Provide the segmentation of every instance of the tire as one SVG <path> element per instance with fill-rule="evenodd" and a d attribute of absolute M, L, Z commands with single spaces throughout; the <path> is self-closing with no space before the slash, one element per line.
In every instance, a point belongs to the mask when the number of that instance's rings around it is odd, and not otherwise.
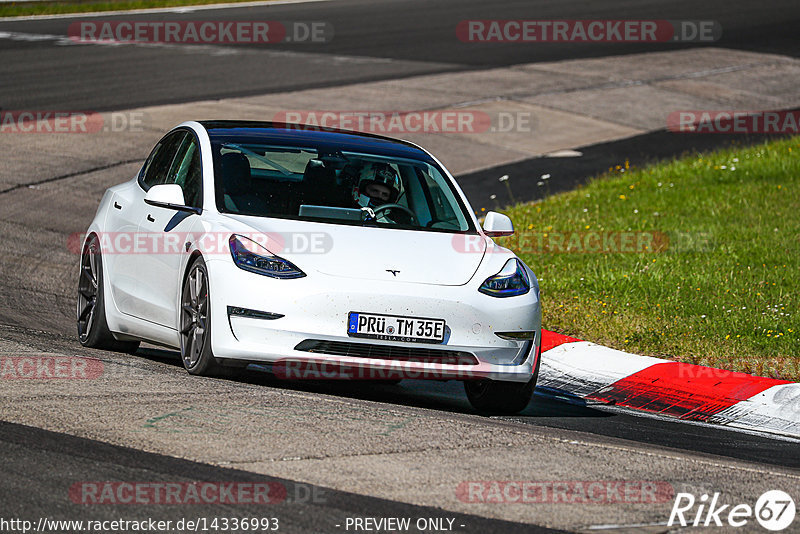
<path fill-rule="evenodd" d="M 139 346 L 139 341 L 122 341 L 115 339 L 108 327 L 105 311 L 105 307 L 102 260 L 99 241 L 96 235 L 91 235 L 85 243 L 81 253 L 81 257 L 76 310 L 78 337 L 80 344 L 86 347 L 120 352 L 135 353 Z"/>
<path fill-rule="evenodd" d="M 530 401 L 538 378 L 541 356 L 541 345 L 538 350 L 537 362 L 531 379 L 525 383 L 487 380 L 465 381 L 464 386 L 469 402 L 476 411 L 486 414 L 497 414 L 512 415 L 520 412 L 526 408 Z"/>
<path fill-rule="evenodd" d="M 181 300 L 180 320 L 181 358 L 185 368 L 189 374 L 203 376 L 228 376 L 236 372 L 236 367 L 223 367 L 213 354 L 211 343 L 211 319 L 210 294 L 207 269 L 203 257 L 197 257 L 191 265 L 183 284 Z"/>

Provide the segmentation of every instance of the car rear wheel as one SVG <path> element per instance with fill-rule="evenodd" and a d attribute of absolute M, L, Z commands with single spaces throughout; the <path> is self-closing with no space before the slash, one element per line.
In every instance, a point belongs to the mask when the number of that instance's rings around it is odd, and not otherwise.
<path fill-rule="evenodd" d="M 504 414 L 508 415 L 518 413 L 525 409 L 530 402 L 538 377 L 541 358 L 541 347 L 539 352 L 535 369 L 531 379 L 525 383 L 489 380 L 465 381 L 464 386 L 469 401 L 475 410 L 481 413 L 492 414 Z"/>
<path fill-rule="evenodd" d="M 139 341 L 122 341 L 115 339 L 108 327 L 105 312 L 102 260 L 99 241 L 96 235 L 91 235 L 84 245 L 81 255 L 77 300 L 77 326 L 79 341 L 83 346 L 98 349 L 132 353 L 138 349 Z"/>
<path fill-rule="evenodd" d="M 218 360 L 214 357 L 211 345 L 211 314 L 208 272 L 203 257 L 197 257 L 192 264 L 183 285 L 180 318 L 181 355 L 184 366 L 191 375 L 212 376 L 218 376 L 231 374 L 235 368 L 223 367 Z"/>

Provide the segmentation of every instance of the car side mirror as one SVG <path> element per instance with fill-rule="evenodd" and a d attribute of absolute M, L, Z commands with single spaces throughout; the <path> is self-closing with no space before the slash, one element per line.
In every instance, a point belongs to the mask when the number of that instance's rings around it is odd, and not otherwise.
<path fill-rule="evenodd" d="M 150 187 L 145 196 L 144 200 L 146 204 L 181 211 L 186 211 L 196 213 L 200 212 L 199 208 L 186 206 L 182 188 L 177 184 L 158 184 Z"/>
<path fill-rule="evenodd" d="M 486 214 L 483 225 L 483 230 L 488 236 L 492 237 L 511 236 L 514 232 L 514 228 L 511 220 L 508 216 L 492 211 L 491 211 Z"/>

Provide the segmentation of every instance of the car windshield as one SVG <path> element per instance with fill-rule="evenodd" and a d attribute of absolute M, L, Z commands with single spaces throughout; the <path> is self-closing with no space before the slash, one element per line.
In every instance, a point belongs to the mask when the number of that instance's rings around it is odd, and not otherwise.
<path fill-rule="evenodd" d="M 220 212 L 244 215 L 319 221 L 332 223 L 368 225 L 392 228 L 447 232 L 472 232 L 474 228 L 463 204 L 448 178 L 436 167 L 425 161 L 396 157 L 309 147 L 278 146 L 248 142 L 211 143 L 214 156 L 216 203 Z"/>

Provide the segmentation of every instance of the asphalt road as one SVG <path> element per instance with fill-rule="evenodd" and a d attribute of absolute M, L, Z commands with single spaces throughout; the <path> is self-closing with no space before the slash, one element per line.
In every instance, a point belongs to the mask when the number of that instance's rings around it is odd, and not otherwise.
<path fill-rule="evenodd" d="M 471 412 L 459 384 L 406 381 L 398 385 L 285 383 L 255 371 L 234 380 L 203 380 L 184 375 L 174 352 L 143 348 L 135 357 L 84 350 L 74 338 L 73 305 L 76 257 L 64 247 L 70 233 L 86 228 L 103 190 L 138 168 L 126 162 L 49 180 L 58 173 L 59 140 L 44 153 L 22 150 L 0 159 L 3 178 L 10 178 L 9 168 L 50 167 L 41 184 L 10 187 L 0 196 L 0 310 L 0 355 L 48 354 L 101 358 L 110 366 L 136 373 L 89 384 L 0 383 L 0 421 L 0 440 L 5 454 L 0 466 L 2 516 L 113 518 L 123 512 L 139 518 L 156 512 L 166 518 L 250 513 L 251 509 L 188 506 L 168 510 L 114 506 L 82 508 L 69 500 L 66 489 L 80 480 L 261 480 L 268 472 L 290 487 L 299 480 L 327 487 L 327 501 L 275 507 L 288 532 L 331 531 L 336 522 L 351 516 L 436 516 L 461 504 L 428 488 L 449 488 L 464 477 L 543 477 L 555 480 L 650 476 L 733 492 L 739 498 L 753 498 L 766 489 L 796 487 L 800 461 L 796 442 L 704 425 L 691 425 L 600 406 L 576 406 L 540 396 L 517 418 L 482 418 Z M 670 49 L 692 45 L 468 45 L 455 39 L 454 25 L 468 18 L 638 18 L 718 20 L 724 29 L 717 46 L 797 56 L 800 49 L 796 35 L 800 12 L 797 2 L 609 2 L 492 2 L 488 16 L 485 1 L 343 1 L 120 17 L 143 20 L 324 20 L 335 28 L 336 38 L 328 45 L 276 45 L 268 47 L 167 47 L 74 45 L 63 40 L 72 19 L 0 22 L 0 109 L 107 110 L 399 78 L 426 73 L 481 69 L 512 64 Z M 622 142 L 584 147 L 585 158 L 554 161 L 542 158 L 462 177 L 471 198 L 484 197 L 499 174 L 532 175 L 547 167 L 558 187 L 571 187 L 624 154 L 635 162 L 674 155 L 691 146 L 731 142 L 723 136 L 676 138 L 657 133 Z M 475 513 L 446 512 L 475 532 L 537 531 L 536 525 L 597 525 L 596 515 L 665 519 L 662 510 L 604 507 L 603 512 L 544 507 L 533 509 L 468 508 Z M 515 189 L 519 197 L 536 198 L 540 191 Z M 401 491 L 392 485 L 414 480 L 419 486 Z"/>
<path fill-rule="evenodd" d="M 485 418 L 471 412 L 459 384 L 406 380 L 399 384 L 286 382 L 254 369 L 232 379 L 204 379 L 186 375 L 176 352 L 144 347 L 134 356 L 82 349 L 68 332 L 56 333 L 6 324 L 0 337 L 0 355 L 20 357 L 84 357 L 103 364 L 104 374 L 95 380 L 49 381 L 10 380 L 4 365 L 0 410 L 0 424 L 0 444 L 5 452 L 0 467 L 2 518 L 83 520 L 251 517 L 279 517 L 282 532 L 341 532 L 346 518 L 369 517 L 453 518 L 459 532 L 539 532 L 539 524 L 571 530 L 609 523 L 611 517 L 634 533 L 631 523 L 652 522 L 661 533 L 673 492 L 721 492 L 727 500 L 750 500 L 768 488 L 792 491 L 800 475 L 796 441 L 769 438 L 707 425 L 695 425 L 636 415 L 604 406 L 577 406 L 538 396 L 520 416 Z M 661 481 L 671 492 L 660 502 L 641 505 L 609 502 L 604 506 L 576 506 L 548 503 L 479 507 L 455 497 L 463 481 L 492 479 L 545 481 Z M 167 505 L 148 502 L 132 505 L 114 501 L 101 504 L 76 504 L 75 487 L 97 482 L 122 483 L 270 483 L 285 488 L 287 500 L 267 505 L 195 502 Z M 26 323 L 36 322 L 36 313 L 25 312 Z"/>
<path fill-rule="evenodd" d="M 625 160 L 636 169 L 658 161 L 681 157 L 687 153 L 713 151 L 721 148 L 743 146 L 764 142 L 785 136 L 774 134 L 714 134 L 677 133 L 661 130 L 619 140 L 577 148 L 578 157 L 543 156 L 488 168 L 458 176 L 458 182 L 473 207 L 490 209 L 510 205 L 522 201 L 538 200 L 557 193 L 572 190 L 617 165 L 624 165 Z M 497 180 L 504 175 L 510 176 L 507 185 Z M 540 178 L 549 174 L 547 181 Z"/>
<path fill-rule="evenodd" d="M 182 520 L 211 522 L 215 519 L 248 519 L 269 520 L 269 526 L 277 525 L 279 532 L 297 533 L 322 532 L 346 532 L 347 518 L 374 517 L 427 518 L 441 520 L 463 533 L 542 533 L 559 531 L 531 525 L 443 511 L 437 508 L 410 505 L 232 469 L 218 467 L 81 438 L 22 425 L 0 422 L 0 444 L 3 450 L 3 461 L 0 465 L 0 500 L 3 504 L 2 519 L 18 518 L 37 524 L 41 517 L 51 521 L 110 521 L 122 519 L 129 521 L 171 521 L 173 526 Z M 268 502 L 245 504 L 226 502 L 193 502 L 190 497 L 178 504 L 133 505 L 112 499 L 97 503 L 87 498 L 87 503 L 81 503 L 81 492 L 73 489 L 77 485 L 116 480 L 155 484 L 162 483 L 224 482 L 234 488 L 247 488 L 250 492 L 241 501 L 250 500 L 255 493 L 250 488 L 259 485 L 267 487 Z M 81 531 L 74 528 L 48 528 L 50 532 Z M 85 495 L 103 495 L 87 489 Z M 152 493 L 150 498 L 155 501 L 159 494 Z M 237 500 L 237 489 L 230 493 Z M 185 530 L 172 527 L 168 531 Z"/>
<path fill-rule="evenodd" d="M 492 2 L 489 11 L 485 0 L 391 0 L 376 2 L 369 0 L 337 0 L 333 1 L 172 13 L 104 17 L 100 20 L 324 21 L 334 29 L 334 38 L 328 43 L 284 43 L 265 46 L 105 46 L 72 44 L 67 38 L 69 24 L 86 17 L 0 22 L 0 61 L 0 109 L 107 110 L 320 87 L 441 72 L 480 69 L 525 63 L 678 49 L 691 46 L 715 46 L 796 56 L 800 53 L 796 30 L 800 22 L 800 6 L 795 0 L 770 0 L 762 2 L 712 0 L 700 3 L 691 0 L 635 2 L 616 0 L 602 3 L 583 0 L 556 2 L 525 2 L 506 0 Z M 722 26 L 722 39 L 712 43 L 553 43 L 549 44 L 483 43 L 462 43 L 454 31 L 460 20 L 487 19 L 610 19 L 715 20 Z"/>
<path fill-rule="evenodd" d="M 646 444 L 707 454 L 789 468 L 800 468 L 800 457 L 796 454 L 799 442 L 793 439 L 783 439 L 739 432 L 713 425 L 686 424 L 663 417 L 645 417 L 630 410 L 602 405 L 586 405 L 574 404 L 553 398 L 545 391 L 537 390 L 536 395 L 525 411 L 517 416 L 492 418 L 515 424 L 591 433 L 599 438 L 617 438 Z M 340 395 L 344 397 L 423 408 L 456 414 L 472 414 L 459 382 L 451 381 L 447 383 L 412 380 L 405 381 L 396 386 L 378 385 L 365 387 L 361 384 L 334 384 L 322 382 L 309 385 L 301 383 L 284 384 L 268 375 L 264 376 L 256 370 L 237 378 L 243 382 L 268 386 L 276 386 L 312 392 Z M 146 354 L 168 358 L 179 366 L 178 354 L 151 350 Z"/>

